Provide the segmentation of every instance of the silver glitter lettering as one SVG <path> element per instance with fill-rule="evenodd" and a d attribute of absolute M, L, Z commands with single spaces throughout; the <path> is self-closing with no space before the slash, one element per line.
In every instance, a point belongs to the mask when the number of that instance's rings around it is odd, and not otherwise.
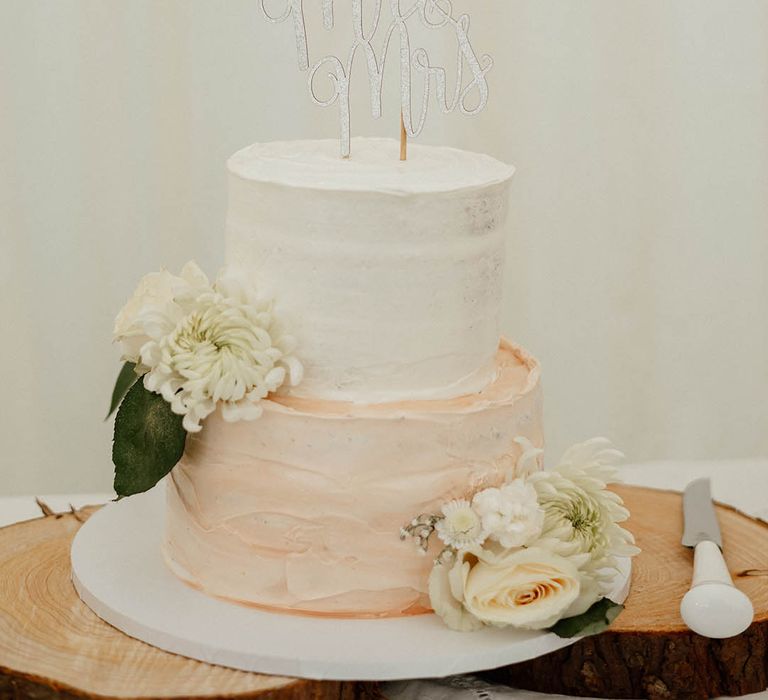
<path fill-rule="evenodd" d="M 493 59 L 485 54 L 478 57 L 469 40 L 469 14 L 454 15 L 451 0 L 416 0 L 404 11 L 401 6 L 404 0 L 388 0 L 391 22 L 383 31 L 383 41 L 378 56 L 373 42 L 380 30 L 383 0 L 371 0 L 371 10 L 365 14 L 370 18 L 366 28 L 363 18 L 363 0 L 352 0 L 353 40 L 345 63 L 336 55 L 325 56 L 310 66 L 308 41 L 302 0 L 286 0 L 282 13 L 272 14 L 266 8 L 266 0 L 259 0 L 262 12 L 269 21 L 278 23 L 293 19 L 299 69 L 307 72 L 310 95 L 315 104 L 325 107 L 339 104 L 341 155 L 345 158 L 350 156 L 351 131 L 350 78 L 355 56 L 361 50 L 365 55 L 370 91 L 371 114 L 375 118 L 381 118 L 384 68 L 393 38 L 399 41 L 401 111 L 406 132 L 413 139 L 424 130 L 431 97 L 433 93 L 439 108 L 445 115 L 457 110 L 466 115 L 476 115 L 484 109 L 488 100 L 488 86 L 486 75 L 493 65 Z M 416 14 L 421 25 L 431 30 L 452 30 L 456 40 L 456 83 L 452 90 L 448 89 L 446 71 L 441 65 L 433 65 L 425 48 L 411 49 L 411 40 L 407 22 Z M 412 106 L 414 70 L 425 78 L 420 110 L 414 121 Z M 323 26 L 326 31 L 334 28 L 334 0 L 321 0 Z M 319 72 L 330 81 L 331 92 L 327 97 L 320 97 L 315 83 Z M 465 81 L 465 68 L 471 77 Z"/>

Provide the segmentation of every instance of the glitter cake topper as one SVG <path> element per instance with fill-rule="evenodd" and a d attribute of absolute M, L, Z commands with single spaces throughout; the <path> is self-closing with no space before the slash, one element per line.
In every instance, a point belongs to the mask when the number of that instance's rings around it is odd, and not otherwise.
<path fill-rule="evenodd" d="M 365 57 L 371 94 L 371 113 L 374 118 L 381 118 L 384 68 L 393 37 L 399 39 L 401 114 L 403 133 L 416 138 L 424 128 L 431 96 L 434 92 L 439 108 L 446 114 L 458 109 L 465 115 L 476 115 L 487 105 L 488 85 L 485 76 L 494 63 L 491 57 L 484 54 L 478 58 L 468 38 L 470 19 L 467 13 L 454 18 L 451 0 L 414 0 L 409 9 L 401 9 L 404 0 L 371 0 L 370 19 L 364 27 L 363 0 L 351 0 L 354 37 L 346 62 L 334 55 L 329 55 L 310 65 L 308 40 L 302 0 L 284 0 L 285 6 L 282 13 L 272 15 L 265 6 L 266 0 L 260 0 L 261 10 L 269 21 L 278 23 L 293 19 L 299 67 L 301 71 L 309 71 L 308 80 L 311 97 L 316 104 L 326 107 L 339 103 L 342 158 L 350 156 L 350 76 L 357 51 L 362 51 Z M 455 34 L 457 50 L 455 87 L 449 95 L 445 68 L 431 63 L 425 48 L 411 49 L 411 42 L 407 23 L 415 14 L 427 29 L 449 29 Z M 425 76 L 421 111 L 414 120 L 411 103 L 414 71 Z M 380 54 L 373 46 L 373 41 L 381 27 L 382 6 L 387 1 L 392 19 L 383 32 Z M 317 76 L 324 68 L 333 90 L 327 99 L 320 98 L 315 88 Z M 334 29 L 334 0 L 321 0 L 324 30 Z M 468 106 L 468 99 L 474 90 L 478 98 L 476 106 Z M 465 84 L 465 66 L 472 76 Z"/>

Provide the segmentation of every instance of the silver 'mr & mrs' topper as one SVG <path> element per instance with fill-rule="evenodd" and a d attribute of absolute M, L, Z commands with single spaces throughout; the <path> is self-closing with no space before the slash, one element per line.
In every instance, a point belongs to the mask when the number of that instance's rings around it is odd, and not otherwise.
<path fill-rule="evenodd" d="M 371 112 L 374 119 L 382 115 L 382 88 L 385 62 L 394 35 L 399 38 L 402 133 L 414 138 L 422 132 L 426 119 L 429 100 L 433 90 L 441 111 L 447 114 L 459 109 L 464 115 L 476 115 L 487 105 L 488 85 L 485 76 L 494 63 L 489 55 L 477 56 L 468 37 L 470 18 L 466 13 L 454 18 L 451 0 L 407 0 L 412 3 L 406 10 L 402 8 L 403 0 L 373 0 L 369 19 L 364 27 L 363 0 L 351 0 L 354 38 L 345 63 L 335 55 L 329 55 L 310 65 L 308 41 L 302 0 L 280 0 L 286 4 L 282 12 L 271 14 L 265 4 L 268 0 L 259 0 L 261 9 L 268 20 L 277 23 L 292 19 L 295 31 L 299 68 L 309 72 L 308 79 L 311 96 L 316 104 L 326 107 L 338 103 L 341 129 L 341 155 L 346 158 L 350 156 L 350 77 L 357 50 L 364 52 L 370 86 Z M 407 21 L 415 15 L 429 29 L 447 28 L 454 32 L 457 44 L 456 84 L 452 94 L 448 94 L 446 72 L 443 67 L 431 64 L 426 49 L 417 48 L 412 52 Z M 425 76 L 421 112 L 414 121 L 411 104 L 413 70 Z M 389 2 L 392 19 L 384 34 L 379 55 L 372 42 L 380 29 L 383 2 Z M 327 99 L 320 98 L 315 88 L 316 75 L 325 68 L 333 91 Z M 322 0 L 323 29 L 330 30 L 334 28 L 334 0 Z M 474 106 L 468 106 L 472 90 L 478 93 Z M 464 72 L 465 64 L 472 77 L 465 83 Z"/>

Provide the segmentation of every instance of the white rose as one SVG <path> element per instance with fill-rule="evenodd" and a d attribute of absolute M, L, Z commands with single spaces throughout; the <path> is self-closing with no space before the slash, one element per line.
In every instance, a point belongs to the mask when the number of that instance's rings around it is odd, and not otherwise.
<path fill-rule="evenodd" d="M 158 272 L 148 274 L 142 278 L 136 290 L 117 316 L 113 333 L 114 340 L 121 343 L 123 352 L 121 359 L 139 364 L 141 348 L 151 339 L 143 319 L 147 314 L 162 313 L 168 304 L 172 302 L 176 294 L 207 286 L 208 281 L 205 275 L 194 262 L 188 262 L 182 270 L 180 276 L 174 275 L 164 269 Z"/>
<path fill-rule="evenodd" d="M 579 571 L 573 563 L 544 549 L 534 547 L 519 550 L 486 561 L 481 558 L 472 563 L 472 555 L 463 554 L 454 568 L 460 567 L 461 576 L 454 575 L 453 592 L 461 594 L 464 609 L 479 620 L 487 624 L 528 629 L 546 629 L 562 618 L 579 596 L 581 585 Z"/>
<path fill-rule="evenodd" d="M 174 276 L 166 270 L 162 270 L 143 277 L 134 293 L 119 313 L 116 319 L 113 334 L 115 341 L 121 342 L 123 351 L 122 360 L 138 363 L 141 347 L 150 340 L 139 320 L 141 313 L 149 308 L 158 308 L 164 306 L 172 297 L 173 284 Z"/>
<path fill-rule="evenodd" d="M 531 543 L 541 534 L 544 522 L 545 511 L 539 506 L 537 493 L 533 486 L 518 478 L 498 488 L 490 488 L 476 494 L 471 504 L 481 520 L 483 529 L 490 538 L 500 543 L 503 547 L 512 548 L 523 546 Z"/>

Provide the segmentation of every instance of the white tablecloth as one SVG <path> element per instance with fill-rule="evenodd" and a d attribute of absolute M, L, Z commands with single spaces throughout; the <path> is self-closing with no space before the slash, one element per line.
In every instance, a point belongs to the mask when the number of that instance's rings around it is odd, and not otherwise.
<path fill-rule="evenodd" d="M 628 483 L 660 488 L 681 490 L 689 480 L 703 476 L 711 476 L 715 498 L 768 521 L 768 460 L 733 460 L 735 461 L 657 462 L 625 466 L 622 477 Z M 543 695 L 504 687 L 492 686 L 468 677 L 458 677 L 440 680 L 419 680 L 386 684 L 384 690 L 389 700 L 556 700 L 562 696 Z M 40 516 L 34 497 L 0 497 L 0 526 Z M 42 499 L 55 511 L 67 510 L 71 505 L 76 508 L 91 504 L 105 503 L 112 498 L 111 494 L 42 495 Z M 768 691 L 745 697 L 755 700 L 768 700 Z"/>

